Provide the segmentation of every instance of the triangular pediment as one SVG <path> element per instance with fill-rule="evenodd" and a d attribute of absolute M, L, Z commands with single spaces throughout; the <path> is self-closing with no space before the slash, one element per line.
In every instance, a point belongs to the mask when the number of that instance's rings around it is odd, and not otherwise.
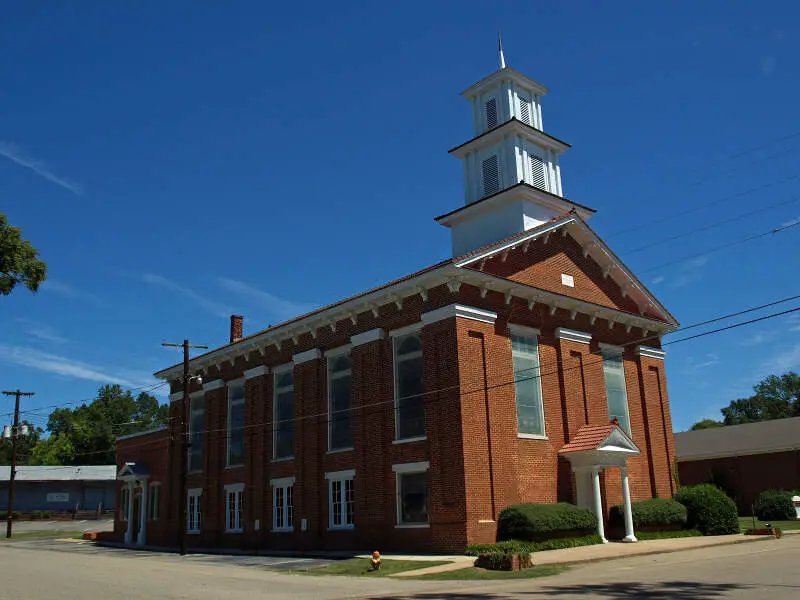
<path fill-rule="evenodd" d="M 457 265 L 476 270 L 579 300 L 675 325 L 677 321 L 579 216 L 572 215 L 530 230 L 456 260 Z"/>
<path fill-rule="evenodd" d="M 636 454 L 641 453 L 639 449 L 631 439 L 618 427 L 612 429 L 608 436 L 597 446 L 597 451 L 604 452 L 611 452 L 632 453 Z"/>
<path fill-rule="evenodd" d="M 149 471 L 141 465 L 136 463 L 130 462 L 125 464 L 118 470 L 116 478 L 119 479 L 138 479 L 147 477 L 149 475 Z"/>

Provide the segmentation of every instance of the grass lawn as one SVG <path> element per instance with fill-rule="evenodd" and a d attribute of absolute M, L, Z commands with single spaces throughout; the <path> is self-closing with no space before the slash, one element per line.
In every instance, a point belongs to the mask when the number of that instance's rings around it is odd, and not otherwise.
<path fill-rule="evenodd" d="M 297 573 L 308 575 L 340 575 L 353 576 L 382 577 L 396 573 L 445 564 L 449 561 L 421 561 L 388 559 L 383 561 L 379 571 L 372 571 L 370 567 L 370 560 L 366 558 L 354 558 L 334 562 L 325 567 L 303 571 L 297 571 Z"/>
<path fill-rule="evenodd" d="M 29 539 L 43 539 L 50 538 L 59 539 L 63 538 L 78 539 L 82 538 L 82 532 L 74 531 L 62 531 L 43 530 L 39 531 L 22 532 L 14 533 L 12 530 L 12 536 L 10 540 L 4 537 L 0 538 L 0 541 L 13 541 Z"/>
<path fill-rule="evenodd" d="M 784 531 L 793 530 L 800 530 L 800 520 L 792 520 L 790 521 L 771 521 L 769 522 L 772 526 L 780 528 Z M 753 527 L 753 517 L 739 517 L 739 524 L 742 531 Z M 765 527 L 765 523 L 756 519 L 756 528 L 761 528 Z"/>
<path fill-rule="evenodd" d="M 488 570 L 472 567 L 456 570 L 417 576 L 408 578 L 419 580 L 497 580 L 526 579 L 553 576 L 564 572 L 570 568 L 564 565 L 544 565 L 518 571 L 502 571 Z"/>

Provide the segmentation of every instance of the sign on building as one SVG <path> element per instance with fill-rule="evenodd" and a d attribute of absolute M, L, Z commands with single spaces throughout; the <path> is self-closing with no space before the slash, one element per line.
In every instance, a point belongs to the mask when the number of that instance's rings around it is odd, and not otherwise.
<path fill-rule="evenodd" d="M 46 502 L 61 503 L 69 502 L 69 493 L 65 492 L 59 492 L 57 493 L 48 493 L 46 497 Z"/>

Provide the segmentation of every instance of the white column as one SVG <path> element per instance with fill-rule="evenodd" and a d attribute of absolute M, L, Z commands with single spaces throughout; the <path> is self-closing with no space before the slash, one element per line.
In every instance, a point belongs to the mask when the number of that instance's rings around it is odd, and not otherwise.
<path fill-rule="evenodd" d="M 604 544 L 606 541 L 603 522 L 604 518 L 602 506 L 602 500 L 600 482 L 600 469 L 595 468 L 592 471 L 594 503 L 594 510 L 598 520 L 597 529 L 597 533 L 602 539 Z"/>
<path fill-rule="evenodd" d="M 628 467 L 620 467 L 622 478 L 623 504 L 625 527 L 625 536 L 623 541 L 628 542 L 637 542 L 634 532 L 629 486 Z"/>
<path fill-rule="evenodd" d="M 140 512 L 139 516 L 140 524 L 137 540 L 137 545 L 142 546 L 145 544 L 146 538 L 146 529 L 147 507 L 147 494 L 148 486 L 146 481 L 142 481 L 142 491 L 140 503 Z"/>
<path fill-rule="evenodd" d="M 128 503 L 126 510 L 126 519 L 127 529 L 126 529 L 124 541 L 126 545 L 132 544 L 133 540 L 133 486 L 131 482 L 127 482 L 126 484 Z"/>

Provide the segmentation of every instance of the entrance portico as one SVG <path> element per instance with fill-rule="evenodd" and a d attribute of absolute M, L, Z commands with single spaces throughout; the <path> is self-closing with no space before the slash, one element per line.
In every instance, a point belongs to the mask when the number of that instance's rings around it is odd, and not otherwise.
<path fill-rule="evenodd" d="M 636 542 L 632 517 L 627 460 L 629 456 L 640 454 L 640 450 L 626 433 L 621 429 L 615 420 L 609 424 L 601 426 L 583 426 L 568 444 L 563 447 L 559 453 L 569 459 L 575 477 L 577 502 L 579 506 L 592 509 L 596 514 L 598 522 L 597 533 L 606 542 L 600 475 L 602 471 L 608 468 L 617 468 L 621 471 L 625 533 L 624 542 Z"/>
<path fill-rule="evenodd" d="M 136 546 L 143 546 L 146 542 L 147 508 L 147 492 L 148 488 L 147 481 L 149 474 L 145 468 L 135 463 L 127 463 L 117 472 L 117 479 L 123 482 L 124 487 L 127 491 L 127 502 L 121 508 L 125 512 L 126 529 L 124 535 L 124 545 L 134 545 L 134 533 Z"/>

